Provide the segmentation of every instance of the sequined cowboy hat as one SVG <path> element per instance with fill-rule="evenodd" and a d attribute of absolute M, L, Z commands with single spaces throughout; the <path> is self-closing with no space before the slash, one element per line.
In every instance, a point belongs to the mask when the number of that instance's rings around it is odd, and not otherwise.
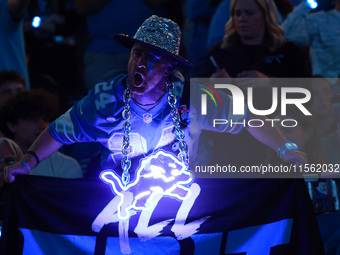
<path fill-rule="evenodd" d="M 179 55 L 179 52 L 181 36 L 181 32 L 179 26 L 173 21 L 169 19 L 164 18 L 153 15 L 144 21 L 137 31 L 133 37 L 123 34 L 115 34 L 113 37 L 117 42 L 130 49 L 133 47 L 134 43 L 139 43 L 144 45 L 149 46 L 162 51 L 174 58 L 178 63 L 180 65 L 186 68 L 191 69 L 193 65 Z"/>

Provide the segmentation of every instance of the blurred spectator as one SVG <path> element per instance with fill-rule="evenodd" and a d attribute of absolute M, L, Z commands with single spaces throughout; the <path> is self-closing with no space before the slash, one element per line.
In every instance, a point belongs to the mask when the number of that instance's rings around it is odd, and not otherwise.
<path fill-rule="evenodd" d="M 194 69 L 188 74 L 194 77 L 198 77 L 202 74 L 205 63 L 207 51 L 206 45 L 207 43 L 207 37 L 210 21 L 216 9 L 216 5 L 221 1 L 203 0 L 187 0 L 186 3 L 187 18 L 185 28 L 183 35 L 183 42 L 185 46 L 186 50 L 186 57 L 188 61 L 194 64 Z"/>
<path fill-rule="evenodd" d="M 30 87 L 27 67 L 23 34 L 22 27 L 22 19 L 30 0 L 0 0 L 0 43 L 1 47 L 0 62 L 0 71 L 7 70 L 14 70 L 20 73 L 24 77 L 26 82 L 25 87 L 28 91 Z"/>
<path fill-rule="evenodd" d="M 0 109 L 2 105 L 2 104 L 11 97 L 19 93 L 24 91 L 25 85 L 25 81 L 24 79 L 18 72 L 14 71 L 0 71 Z M 4 136 L 2 132 L 0 130 L 0 137 Z"/>
<path fill-rule="evenodd" d="M 14 71 L 0 71 L 0 107 L 6 100 L 15 95 L 19 93 L 24 91 L 25 84 L 25 80 L 24 79 L 18 72 Z"/>
<path fill-rule="evenodd" d="M 112 35 L 116 33 L 121 33 L 133 36 L 136 31 L 146 18 L 154 14 L 160 16 L 167 17 L 165 11 L 158 8 L 159 4 L 151 4 L 165 1 L 154 1 L 132 0 L 128 1 L 124 0 L 75 0 L 75 7 L 79 14 L 86 15 L 87 24 L 89 36 L 89 42 L 84 55 L 84 82 L 87 89 L 91 89 L 95 83 L 107 77 L 111 77 L 120 72 L 126 72 L 126 68 L 130 55 L 130 51 L 113 40 Z"/>
<path fill-rule="evenodd" d="M 214 45 L 214 44 L 219 42 L 222 41 L 223 37 L 225 33 L 225 25 L 230 18 L 230 0 L 224 0 L 217 8 L 216 12 L 215 13 L 212 18 L 209 28 L 207 43 L 207 47 L 208 49 Z M 280 15 L 280 21 L 286 18 L 289 13 L 293 10 L 293 4 L 288 0 L 274 0 Z"/>
<path fill-rule="evenodd" d="M 333 114 L 333 106 L 331 102 L 332 95 L 331 86 L 326 78 L 319 76 L 313 76 L 313 79 L 311 79 L 310 89 L 312 96 L 311 105 L 308 107 L 313 116 L 316 120 L 316 124 L 318 131 L 321 136 L 324 136 L 336 130 L 337 128 L 336 123 L 337 125 L 337 118 Z"/>
<path fill-rule="evenodd" d="M 7 100 L 0 110 L 0 129 L 7 137 L 13 139 L 20 147 L 25 154 L 33 142 L 48 125 L 52 119 L 56 116 L 58 107 L 57 99 L 51 94 L 43 90 L 34 90 L 27 92 L 23 92 Z M 76 160 L 59 152 L 57 152 L 43 161 L 30 171 L 35 175 L 40 175 L 67 178 L 79 178 L 83 176 L 83 174 L 79 165 Z"/>
<path fill-rule="evenodd" d="M 215 66 L 207 59 L 205 76 L 224 77 L 255 78 L 282 77 L 308 77 L 311 73 L 308 60 L 308 56 L 296 45 L 285 41 L 283 29 L 279 25 L 277 10 L 273 0 L 232 0 L 230 5 L 231 13 L 231 17 L 224 28 L 226 32 L 222 42 L 215 45 L 210 49 L 208 55 L 213 57 L 219 67 L 217 71 Z"/>
<path fill-rule="evenodd" d="M 339 48 L 340 40 L 340 0 L 335 0 L 335 8 L 329 11 L 320 11 L 315 13 L 309 14 L 313 9 L 309 6 L 306 1 L 302 1 L 287 18 L 284 24 L 285 34 L 286 40 L 305 45 L 310 46 L 311 52 L 312 65 L 313 73 L 317 75 L 321 75 L 329 79 L 332 85 L 336 82 L 336 78 L 340 76 L 340 46 Z M 340 91 L 339 86 L 332 91 L 337 93 Z"/>
<path fill-rule="evenodd" d="M 253 79 L 257 78 L 280 77 L 308 77 L 311 73 L 308 64 L 308 58 L 297 45 L 285 41 L 283 29 L 279 25 L 277 9 L 272 0 L 232 0 L 230 6 L 231 16 L 225 27 L 225 34 L 222 42 L 214 45 L 209 51 L 208 55 L 213 57 L 218 66 L 214 66 L 208 57 L 206 64 L 205 77 L 214 77 L 229 78 L 227 77 L 237 78 L 235 81 L 240 88 L 254 87 L 254 98 L 253 102 L 257 109 L 269 109 L 271 105 L 272 92 L 270 86 L 269 79 Z M 208 134 L 217 146 L 224 146 L 224 151 L 214 153 L 212 156 L 217 158 L 216 162 L 223 161 L 227 154 L 231 164 L 238 164 L 241 162 L 246 165 L 252 165 L 264 163 L 268 158 L 268 149 L 247 133 L 242 131 L 236 138 L 228 134 L 223 134 L 218 137 L 213 134 Z M 226 147 L 225 144 L 233 145 Z"/>
<path fill-rule="evenodd" d="M 7 138 L 2 137 L 1 139 L 0 137 L 0 193 L 5 183 L 4 179 L 3 172 L 4 167 L 7 166 L 11 165 L 19 161 L 20 159 L 23 155 L 23 153 L 19 146 L 12 140 Z"/>
<path fill-rule="evenodd" d="M 225 25 L 230 18 L 230 0 L 224 0 L 217 6 L 216 10 L 211 19 L 208 30 L 207 44 L 206 48 L 208 49 L 214 45 L 215 44 L 223 40 L 223 37 L 225 33 Z"/>

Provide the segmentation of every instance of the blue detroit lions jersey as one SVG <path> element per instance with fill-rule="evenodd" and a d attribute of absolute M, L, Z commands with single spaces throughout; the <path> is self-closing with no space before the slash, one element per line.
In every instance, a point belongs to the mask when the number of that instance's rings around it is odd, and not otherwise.
<path fill-rule="evenodd" d="M 58 141 L 64 144 L 71 144 L 77 142 L 99 142 L 101 145 L 101 165 L 103 169 L 113 169 L 119 173 L 121 161 L 123 157 L 122 151 L 123 137 L 122 127 L 125 122 L 122 117 L 122 112 L 124 107 L 123 98 L 124 86 L 128 75 L 124 74 L 115 77 L 111 80 L 97 83 L 88 95 L 74 105 L 73 107 L 50 124 L 49 129 L 52 136 Z M 152 109 L 146 110 L 140 107 L 133 99 L 130 101 L 131 111 L 131 118 L 129 122 L 131 126 L 130 140 L 131 152 L 130 157 L 135 158 L 135 162 L 149 154 L 161 148 L 171 152 L 177 156 L 179 151 L 174 132 L 174 127 L 170 113 L 171 109 L 167 101 L 168 93 L 167 91 Z M 174 93 L 178 98 L 176 107 L 179 108 L 180 97 L 183 90 L 183 80 L 176 78 L 175 79 Z M 188 119 L 184 120 L 185 140 L 189 146 Z M 227 95 L 223 95 L 227 103 L 224 112 L 224 116 L 229 116 L 229 105 L 231 101 Z M 220 130 L 226 132 L 238 133 L 241 129 L 235 128 Z"/>

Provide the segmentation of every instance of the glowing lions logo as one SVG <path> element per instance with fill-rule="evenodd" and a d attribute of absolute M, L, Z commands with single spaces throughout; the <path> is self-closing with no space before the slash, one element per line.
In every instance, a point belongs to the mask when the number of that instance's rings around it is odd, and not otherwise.
<path fill-rule="evenodd" d="M 120 203 L 118 205 L 118 217 L 123 220 L 130 218 L 130 209 L 139 210 L 150 210 L 153 206 L 153 199 L 158 195 L 174 197 L 182 201 L 189 198 L 191 194 L 191 192 L 189 188 L 185 186 L 191 183 L 193 179 L 190 171 L 187 171 L 185 164 L 172 155 L 160 150 L 155 154 L 150 156 L 142 161 L 136 172 L 136 176 L 135 180 L 124 187 L 121 181 L 121 177 L 112 171 L 105 171 L 99 176 L 103 181 L 111 185 L 111 187 L 114 193 L 121 197 Z M 131 205 L 125 207 L 124 212 L 121 205 L 126 204 L 126 192 L 131 192 L 133 196 L 133 200 Z"/>
<path fill-rule="evenodd" d="M 130 254 L 131 250 L 128 237 L 129 219 L 140 211 L 139 219 L 134 231 L 138 236 L 141 241 L 146 241 L 158 236 L 166 225 L 172 224 L 171 230 L 175 235 L 178 241 L 184 239 L 196 233 L 200 227 L 209 217 L 209 216 L 191 222 L 187 222 L 187 218 L 190 211 L 200 193 L 201 189 L 198 184 L 192 183 L 194 179 L 191 172 L 187 170 L 187 167 L 173 155 L 160 150 L 156 153 L 141 161 L 139 168 L 137 169 L 134 181 L 124 187 L 121 181 L 121 177 L 111 170 L 107 170 L 101 173 L 100 178 L 106 183 L 110 185 L 113 192 L 116 195 L 98 215 L 92 224 L 92 230 L 99 233 L 106 224 L 118 222 L 119 237 L 120 247 L 122 254 Z M 181 204 L 174 218 L 167 219 L 150 225 L 150 220 L 155 209 L 163 196 L 167 196 L 177 199 Z"/>

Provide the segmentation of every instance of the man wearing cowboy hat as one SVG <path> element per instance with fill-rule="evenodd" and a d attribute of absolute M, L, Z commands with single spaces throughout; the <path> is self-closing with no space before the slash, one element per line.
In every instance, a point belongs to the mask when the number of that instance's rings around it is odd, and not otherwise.
<path fill-rule="evenodd" d="M 101 142 L 101 165 L 103 169 L 114 169 L 127 184 L 130 179 L 128 171 L 141 158 L 153 153 L 158 149 L 167 147 L 166 151 L 171 151 L 177 156 L 181 154 L 183 161 L 187 160 L 187 146 L 184 140 L 184 132 L 178 123 L 179 119 L 178 111 L 179 101 L 175 98 L 180 96 L 181 86 L 183 81 L 175 70 L 179 66 L 189 69 L 192 65 L 178 54 L 179 50 L 181 33 L 177 24 L 173 21 L 155 16 L 151 16 L 141 26 L 133 37 L 120 34 L 113 37 L 116 41 L 131 49 L 130 59 L 128 65 L 128 74 L 119 75 L 106 82 L 100 82 L 91 90 L 87 96 L 77 103 L 68 111 L 51 124 L 32 145 L 28 153 L 24 155 L 20 162 L 6 169 L 5 177 L 8 182 L 12 182 L 17 174 L 27 174 L 40 161 L 49 156 L 63 145 L 78 142 Z M 286 141 L 276 128 L 272 128 L 247 128 L 250 133 L 258 139 L 263 141 L 276 151 Z M 303 163 L 305 160 L 299 151 L 286 149 L 285 160 Z M 229 114 L 227 108 L 224 114 Z M 226 95 L 225 100 L 230 101 Z"/>

